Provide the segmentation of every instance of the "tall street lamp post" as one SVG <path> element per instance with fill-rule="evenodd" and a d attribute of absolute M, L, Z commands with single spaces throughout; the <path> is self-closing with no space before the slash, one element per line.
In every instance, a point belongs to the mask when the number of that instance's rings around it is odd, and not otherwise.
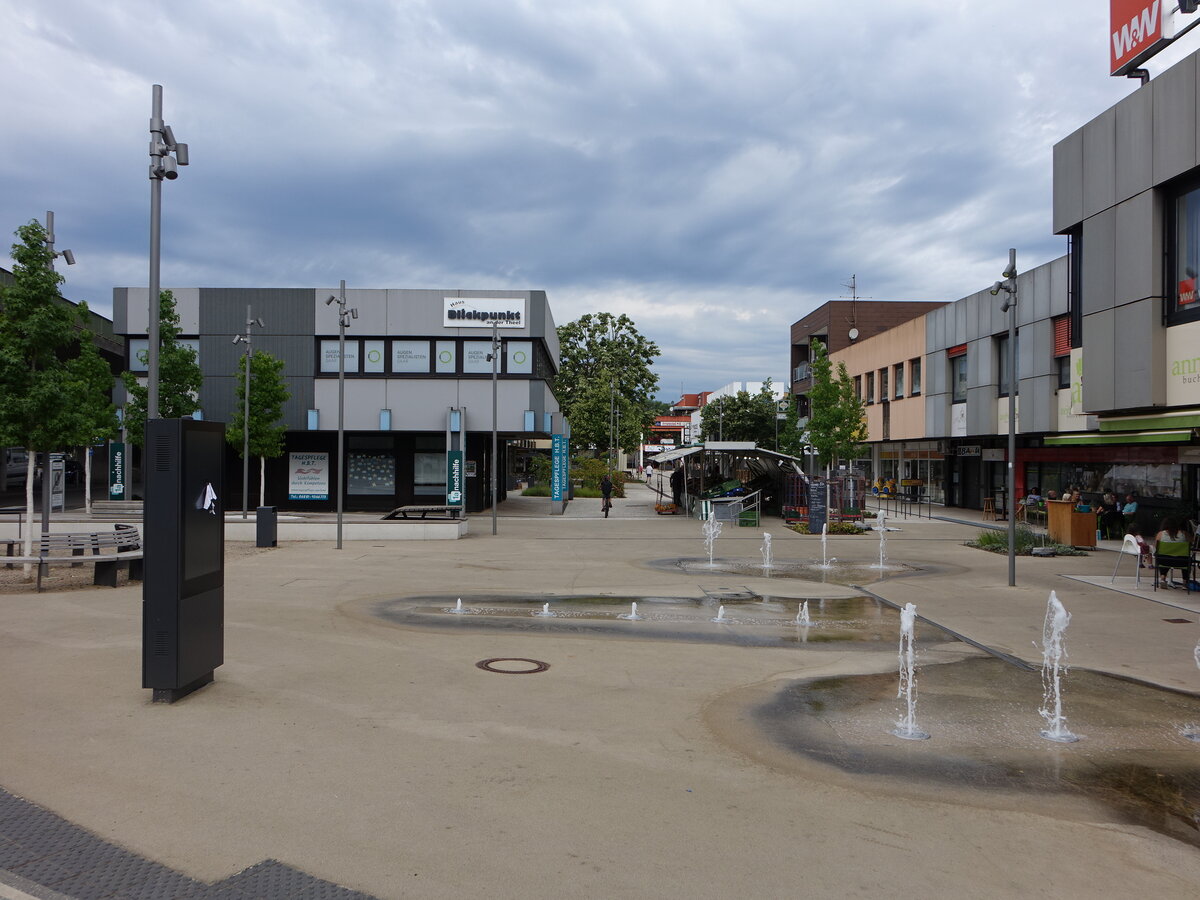
<path fill-rule="evenodd" d="M 42 485 L 41 528 L 43 536 L 49 532 L 50 508 L 52 504 L 52 478 L 51 451 L 47 448 L 42 455 Z M 54 230 L 54 211 L 47 211 L 45 219 L 45 243 L 49 253 L 48 268 L 54 272 L 54 260 L 59 257 L 63 258 L 68 265 L 75 265 L 74 253 L 68 249 L 58 252 L 54 250 L 55 239 Z M 90 465 L 90 445 L 88 461 Z"/>
<path fill-rule="evenodd" d="M 497 457 L 498 449 L 498 396 L 497 392 L 498 384 L 498 359 L 500 348 L 500 343 L 498 335 L 498 321 L 493 321 L 490 359 L 492 366 L 492 441 L 491 464 L 491 481 L 492 491 L 491 504 L 492 534 L 497 535 L 497 510 L 499 490 L 497 481 L 498 473 Z"/>
<path fill-rule="evenodd" d="M 1016 440 L 1015 442 L 1017 378 L 1016 355 L 1017 273 L 1015 248 L 1010 248 L 1008 266 L 1002 274 L 1004 281 L 997 281 L 990 292 L 994 297 L 1003 291 L 1006 295 L 1001 308 L 1005 312 L 1011 312 L 1008 328 L 1008 440 L 1007 463 L 1008 552 L 1008 585 L 1012 588 L 1016 583 L 1015 544 L 1016 529 L 1015 464 Z"/>
<path fill-rule="evenodd" d="M 345 475 L 344 464 L 344 438 L 345 330 L 350 325 L 350 320 L 359 318 L 357 308 L 347 308 L 346 293 L 346 283 L 344 279 L 340 281 L 339 295 L 330 295 L 325 305 L 338 304 L 339 332 L 339 362 L 337 468 L 337 502 L 336 549 L 343 549 L 343 519 Z"/>
<path fill-rule="evenodd" d="M 251 334 L 253 326 L 265 328 L 262 318 L 255 319 L 252 315 L 251 305 L 247 304 L 246 331 L 245 335 L 236 335 L 233 340 L 234 344 L 242 343 L 246 344 L 245 364 L 243 426 L 243 493 L 242 516 L 245 521 L 248 516 L 250 418 L 251 370 L 253 354 Z"/>
<path fill-rule="evenodd" d="M 162 115 L 162 86 L 155 84 L 152 93 L 152 115 L 149 126 L 150 134 L 149 153 L 150 157 L 149 176 L 151 183 L 150 253 L 149 276 L 149 306 L 147 378 L 147 420 L 159 418 L 159 326 L 161 203 L 161 187 L 163 179 L 174 180 L 178 178 L 178 166 L 189 165 L 188 144 L 177 142 L 170 126 L 163 123 Z"/>

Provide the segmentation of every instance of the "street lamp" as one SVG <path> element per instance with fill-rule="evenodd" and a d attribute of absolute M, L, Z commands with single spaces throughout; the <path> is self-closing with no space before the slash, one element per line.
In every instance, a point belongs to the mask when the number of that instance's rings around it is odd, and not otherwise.
<path fill-rule="evenodd" d="M 234 344 L 242 343 L 246 344 L 244 389 L 243 450 L 243 493 L 242 516 L 244 520 L 248 518 L 249 458 L 251 369 L 253 351 L 251 337 L 252 327 L 265 328 L 262 318 L 255 319 L 252 315 L 251 307 L 248 303 L 246 318 L 246 335 L 236 335 L 233 339 Z"/>
<path fill-rule="evenodd" d="M 47 449 L 42 453 L 42 490 L 41 529 L 44 536 L 49 531 L 50 508 L 52 504 L 52 478 L 51 451 Z M 54 251 L 54 211 L 46 211 L 44 242 L 50 254 L 47 263 L 49 270 L 54 272 L 54 260 L 62 256 L 68 265 L 75 265 L 74 253 L 69 249 L 59 252 Z M 89 444 L 88 453 L 88 473 L 90 477 L 90 455 L 91 449 Z M 90 496 L 84 501 L 90 504 Z"/>
<path fill-rule="evenodd" d="M 497 388 L 498 382 L 497 378 L 500 343 L 498 336 L 498 321 L 493 321 L 491 348 L 489 359 L 492 365 L 492 434 L 491 475 L 492 495 L 491 499 L 492 515 L 492 534 L 497 535 L 497 508 L 499 492 L 497 478 L 498 426 L 497 417 L 498 411 Z"/>
<path fill-rule="evenodd" d="M 189 165 L 188 144 L 177 142 L 170 126 L 163 123 L 162 116 L 162 86 L 154 84 L 152 94 L 152 115 L 149 126 L 150 134 L 149 153 L 150 157 L 149 176 L 151 183 L 150 257 L 149 274 L 149 300 L 147 396 L 146 420 L 159 418 L 159 292 L 161 209 L 161 185 L 163 179 L 174 180 L 178 178 L 178 166 Z"/>
<path fill-rule="evenodd" d="M 1008 328 L 1008 427 L 1007 479 L 1008 535 L 1008 585 L 1012 588 L 1016 583 L 1015 544 L 1016 531 L 1015 458 L 1016 393 L 1017 389 L 1016 346 L 1017 271 L 1016 260 L 1016 251 L 1013 247 L 1009 252 L 1009 265 L 1002 274 L 1003 281 L 997 281 L 989 292 L 994 296 L 1003 291 L 1006 295 L 1001 308 L 1003 312 L 1011 312 Z"/>
<path fill-rule="evenodd" d="M 343 517 L 345 476 L 344 467 L 344 439 L 345 329 L 350 325 L 350 320 L 359 318 L 357 308 L 347 308 L 345 295 L 346 283 L 344 279 L 340 281 L 339 295 L 330 295 L 326 302 L 327 306 L 337 302 L 339 309 L 339 366 L 337 466 L 338 475 L 337 502 L 336 549 L 343 549 Z"/>

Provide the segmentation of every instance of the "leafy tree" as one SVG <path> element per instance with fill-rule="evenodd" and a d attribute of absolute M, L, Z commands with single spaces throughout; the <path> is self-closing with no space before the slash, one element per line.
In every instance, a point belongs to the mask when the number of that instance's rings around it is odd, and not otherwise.
<path fill-rule="evenodd" d="M 813 340 L 812 387 L 809 393 L 810 403 L 810 414 L 807 427 L 807 438 L 820 462 L 827 470 L 840 459 L 849 459 L 857 456 L 867 438 L 864 402 L 854 394 L 853 386 L 844 363 L 839 363 L 834 377 L 832 364 L 822 342 Z"/>
<path fill-rule="evenodd" d="M 758 392 L 753 395 L 743 390 L 732 397 L 723 396 L 709 402 L 701 411 L 701 429 L 704 440 L 753 441 L 760 447 L 771 449 L 775 448 L 777 401 L 773 395 L 771 379 L 767 379 Z"/>
<path fill-rule="evenodd" d="M 111 434 L 117 424 L 110 400 L 112 378 L 84 326 L 87 320 L 87 304 L 74 305 L 62 300 L 58 287 L 65 279 L 54 270 L 44 228 L 35 221 L 17 228 L 18 243 L 12 245 L 13 282 L 0 289 L 0 442 L 0 446 L 24 446 L 27 450 L 26 506 L 31 519 L 33 511 L 33 479 L 36 454 L 86 444 Z M 27 532 L 25 554 L 31 554 L 32 528 Z"/>
<path fill-rule="evenodd" d="M 282 376 L 284 361 L 260 350 L 252 355 L 250 368 L 249 439 L 250 453 L 260 459 L 260 506 L 265 505 L 265 466 L 267 458 L 276 458 L 283 454 L 286 425 L 282 423 L 283 405 L 291 395 Z M 246 354 L 239 359 L 236 394 L 237 404 L 226 430 L 227 439 L 241 457 L 245 447 L 244 435 Z"/>
<path fill-rule="evenodd" d="M 179 418 L 192 414 L 198 407 L 203 378 L 194 348 L 179 343 L 180 321 L 172 291 L 167 290 L 160 293 L 160 344 L 158 364 L 159 386 L 159 415 L 164 418 Z M 148 398 L 148 386 L 139 382 L 138 376 L 128 371 L 121 375 L 128 395 L 125 419 L 130 441 L 139 446 L 143 444 Z"/>
<path fill-rule="evenodd" d="M 560 370 L 554 382 L 555 395 L 571 424 L 572 442 L 576 451 L 607 450 L 615 423 L 615 410 L 620 409 L 620 432 L 617 443 L 628 450 L 637 443 L 638 435 L 647 430 L 654 419 L 653 395 L 659 381 L 651 369 L 660 352 L 657 345 L 640 334 L 629 316 L 601 312 L 584 316 L 558 328 L 560 347 Z"/>

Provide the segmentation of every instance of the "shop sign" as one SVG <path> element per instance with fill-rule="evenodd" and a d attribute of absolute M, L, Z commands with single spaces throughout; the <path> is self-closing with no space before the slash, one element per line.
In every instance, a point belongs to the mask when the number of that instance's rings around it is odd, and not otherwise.
<path fill-rule="evenodd" d="M 955 455 L 959 457 L 980 457 L 982 449 L 980 445 L 961 445 L 956 448 Z"/>
<path fill-rule="evenodd" d="M 512 328 L 521 329 L 526 327 L 526 300 L 522 298 L 459 298 L 445 297 L 444 302 L 444 327 L 453 328 L 491 328 L 495 325 L 501 328 Z"/>
<path fill-rule="evenodd" d="M 1194 406 L 1200 403 L 1200 322 L 1191 322 L 1166 329 L 1165 362 L 1167 387 L 1166 406 Z"/>
<path fill-rule="evenodd" d="M 324 501 L 329 499 L 329 454 L 325 451 L 311 453 L 289 453 L 289 471 L 288 496 L 290 500 L 317 500 Z"/>
<path fill-rule="evenodd" d="M 447 488 L 446 501 L 449 506 L 462 506 L 464 495 L 463 491 L 464 463 L 462 450 L 449 450 L 446 455 L 446 482 Z"/>
<path fill-rule="evenodd" d="M 126 500 L 126 445 L 121 442 L 114 442 L 109 444 L 109 495 L 112 500 Z"/>
<path fill-rule="evenodd" d="M 560 501 L 565 500 L 567 480 L 569 476 L 569 465 L 566 436 L 561 434 L 553 434 L 552 442 L 551 501 Z"/>
<path fill-rule="evenodd" d="M 1165 14 L 1163 8 L 1163 0 L 1110 0 L 1110 73 L 1115 76 L 1123 75 L 1158 52 L 1169 40 L 1170 36 L 1165 33 Z"/>

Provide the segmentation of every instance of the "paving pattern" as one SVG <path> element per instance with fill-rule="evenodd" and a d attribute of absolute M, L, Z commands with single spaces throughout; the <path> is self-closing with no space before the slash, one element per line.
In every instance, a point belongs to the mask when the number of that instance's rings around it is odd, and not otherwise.
<path fill-rule="evenodd" d="M 268 859 L 213 885 L 201 882 L 108 843 L 60 817 L 0 788 L 0 885 L 6 883 L 5 872 L 19 876 L 30 896 L 39 896 L 28 885 L 49 889 L 40 896 L 70 898 L 74 900 L 276 900 L 375 900 L 371 896 L 324 881 L 278 861 Z"/>

